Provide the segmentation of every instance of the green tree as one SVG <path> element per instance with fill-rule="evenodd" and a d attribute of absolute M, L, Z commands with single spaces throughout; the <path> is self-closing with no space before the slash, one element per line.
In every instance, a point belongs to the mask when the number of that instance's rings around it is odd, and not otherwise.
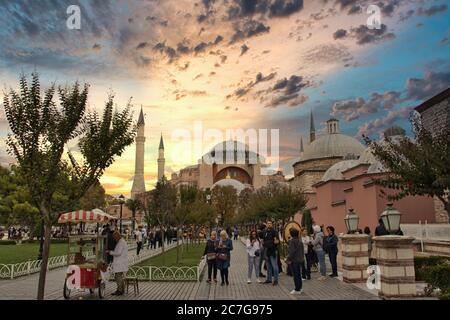
<path fill-rule="evenodd" d="M 212 190 L 211 195 L 211 199 L 213 207 L 220 218 L 220 224 L 224 227 L 227 223 L 231 223 L 236 211 L 237 207 L 237 193 L 235 188 L 231 186 L 215 186 Z"/>
<path fill-rule="evenodd" d="M 41 301 L 44 297 L 47 266 L 50 249 L 50 239 L 53 216 L 52 207 L 53 196 L 57 190 L 59 176 L 69 169 L 69 176 L 75 187 L 70 193 L 70 201 L 77 202 L 92 185 L 96 183 L 105 171 L 113 162 L 115 157 L 121 155 L 126 147 L 133 143 L 136 131 L 129 105 L 122 111 L 113 111 L 113 95 L 109 95 L 102 117 L 95 112 L 86 114 L 89 85 L 80 86 L 78 82 L 70 87 L 56 89 L 54 83 L 41 95 L 41 88 L 38 74 L 33 72 L 31 85 L 23 74 L 20 80 L 20 88 L 18 92 L 11 88 L 4 96 L 3 104 L 11 132 L 6 140 L 9 153 L 16 158 L 20 172 L 30 193 L 33 204 L 37 207 L 44 222 L 45 237 L 41 267 L 39 278 L 37 298 Z M 65 146 L 74 139 L 78 139 L 81 157 L 79 162 L 70 153 L 70 166 L 63 161 Z M 58 102 L 54 99 L 57 92 Z"/>
<path fill-rule="evenodd" d="M 97 181 L 91 186 L 79 201 L 79 205 L 80 209 L 88 210 L 97 209 L 95 208 L 105 209 L 106 205 L 105 190 L 101 184 Z"/>
<path fill-rule="evenodd" d="M 136 214 L 139 210 L 143 209 L 143 205 L 139 199 L 128 199 L 125 204 L 126 207 L 131 210 L 132 214 L 132 221 L 133 219 L 132 227 L 133 233 L 135 230 L 135 224 Z"/>
<path fill-rule="evenodd" d="M 370 140 L 368 137 L 364 137 L 367 144 L 371 148 L 374 155 L 384 166 L 387 170 L 387 174 L 374 182 L 384 187 L 396 190 L 396 194 L 388 195 L 388 199 L 393 200 L 398 200 L 408 196 L 415 196 L 413 195 L 436 197 L 442 202 L 447 213 L 450 218 L 450 161 L 450 128 L 447 126 L 440 131 L 432 134 L 423 126 L 418 116 L 413 116 L 411 119 L 414 135 L 414 140 L 405 136 L 387 137 L 383 140 L 378 142 Z"/>
<path fill-rule="evenodd" d="M 164 239 L 164 229 L 163 227 L 168 225 L 172 221 L 176 206 L 177 202 L 177 191 L 175 187 L 167 181 L 168 180 L 164 177 L 157 182 L 155 189 L 150 192 L 149 207 L 149 213 L 153 215 L 161 228 L 162 232 L 162 239 Z M 162 251 L 165 251 L 164 241 L 162 241 Z"/>
<path fill-rule="evenodd" d="M 306 228 L 307 231 L 308 229 L 308 234 L 312 234 L 313 232 L 312 228 L 313 222 L 312 214 L 311 213 L 310 209 L 307 209 L 303 211 L 302 219 L 301 220 L 301 224 L 302 228 Z"/>

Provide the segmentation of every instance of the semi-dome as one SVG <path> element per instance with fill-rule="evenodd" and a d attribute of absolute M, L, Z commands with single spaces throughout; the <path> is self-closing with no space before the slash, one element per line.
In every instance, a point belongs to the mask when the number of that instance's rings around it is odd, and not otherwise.
<path fill-rule="evenodd" d="M 320 181 L 324 182 L 332 180 L 344 180 L 344 177 L 342 173 L 344 171 L 354 167 L 358 165 L 360 161 L 356 160 L 344 160 L 335 164 L 328 169 L 322 177 Z"/>
<path fill-rule="evenodd" d="M 226 179 L 222 179 L 216 182 L 212 187 L 213 188 L 216 186 L 230 186 L 234 187 L 237 191 L 238 194 L 247 187 L 246 185 L 237 180 L 229 178 L 224 178 Z"/>
<path fill-rule="evenodd" d="M 367 147 L 361 154 L 359 161 L 360 163 L 369 164 L 374 163 L 378 161 L 374 155 L 372 149 L 373 148 Z"/>
<path fill-rule="evenodd" d="M 364 152 L 364 148 L 362 144 L 356 139 L 352 137 L 338 133 L 330 133 L 325 135 L 318 138 L 305 148 L 301 161 L 313 159 L 332 157 L 353 158 L 355 159 L 359 157 L 362 152 Z"/>

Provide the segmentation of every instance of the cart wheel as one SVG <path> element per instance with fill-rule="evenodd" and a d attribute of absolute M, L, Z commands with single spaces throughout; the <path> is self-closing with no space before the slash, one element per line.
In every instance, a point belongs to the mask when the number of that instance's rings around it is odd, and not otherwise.
<path fill-rule="evenodd" d="M 98 283 L 98 290 L 99 298 L 102 299 L 104 298 L 105 294 L 105 282 L 101 280 L 99 280 Z"/>
<path fill-rule="evenodd" d="M 70 297 L 71 290 L 67 287 L 67 284 L 65 280 L 64 283 L 63 295 L 65 299 L 69 299 Z"/>

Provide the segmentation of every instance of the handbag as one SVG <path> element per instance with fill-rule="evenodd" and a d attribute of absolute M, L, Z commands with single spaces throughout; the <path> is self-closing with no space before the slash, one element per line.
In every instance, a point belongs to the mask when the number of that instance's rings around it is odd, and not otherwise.
<path fill-rule="evenodd" d="M 217 259 L 216 258 L 216 254 L 214 253 L 207 253 L 207 259 L 208 261 L 213 260 Z"/>
<path fill-rule="evenodd" d="M 255 252 L 255 256 L 258 257 L 260 256 L 260 250 L 256 250 Z"/>
<path fill-rule="evenodd" d="M 218 259 L 222 261 L 226 261 L 228 258 L 227 254 L 223 253 L 218 253 L 217 255 L 217 259 Z"/>

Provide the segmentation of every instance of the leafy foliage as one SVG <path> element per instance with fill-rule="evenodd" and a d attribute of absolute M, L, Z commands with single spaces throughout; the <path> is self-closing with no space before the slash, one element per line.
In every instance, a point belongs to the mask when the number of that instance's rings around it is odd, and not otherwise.
<path fill-rule="evenodd" d="M 413 126 L 414 140 L 404 136 L 388 137 L 379 142 L 372 141 L 366 136 L 365 140 L 372 150 L 375 157 L 381 161 L 389 173 L 385 177 L 375 180 L 376 183 L 384 187 L 396 190 L 396 193 L 387 197 L 391 200 L 398 200 L 411 195 L 415 195 L 437 197 L 443 204 L 448 214 L 450 215 L 449 188 L 450 190 L 450 128 L 446 127 L 440 132 L 432 133 L 425 129 L 419 118 L 415 115 L 411 120 Z"/>

